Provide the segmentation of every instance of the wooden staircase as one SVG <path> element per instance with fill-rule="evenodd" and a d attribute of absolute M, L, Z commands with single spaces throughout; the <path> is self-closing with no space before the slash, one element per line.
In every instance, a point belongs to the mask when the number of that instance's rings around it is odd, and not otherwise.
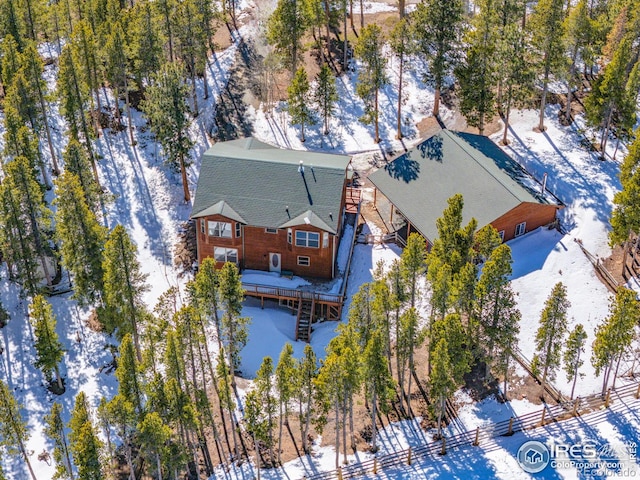
<path fill-rule="evenodd" d="M 315 296 L 310 299 L 306 298 L 301 298 L 298 305 L 297 321 L 296 326 L 296 340 L 300 340 L 309 343 L 311 335 L 311 325 L 314 319 L 315 305 Z"/>

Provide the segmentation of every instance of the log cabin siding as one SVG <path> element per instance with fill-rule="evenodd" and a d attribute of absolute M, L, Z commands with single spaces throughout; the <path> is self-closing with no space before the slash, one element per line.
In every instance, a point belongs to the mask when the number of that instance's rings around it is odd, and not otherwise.
<path fill-rule="evenodd" d="M 539 227 L 553 223 L 556 217 L 556 212 L 559 207 L 555 205 L 549 205 L 524 202 L 522 203 L 490 223 L 498 232 L 504 231 L 503 241 L 505 242 L 515 238 L 516 228 L 520 223 L 526 222 L 524 233 L 534 230 Z"/>

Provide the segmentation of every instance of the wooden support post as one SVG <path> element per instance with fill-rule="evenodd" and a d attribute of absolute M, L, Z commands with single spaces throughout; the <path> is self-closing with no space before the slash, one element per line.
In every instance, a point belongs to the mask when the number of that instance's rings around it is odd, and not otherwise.
<path fill-rule="evenodd" d="M 443 435 L 442 440 L 442 446 L 441 450 L 440 455 L 446 455 L 446 439 Z"/>
<path fill-rule="evenodd" d="M 407 465 L 409 465 L 410 467 L 412 460 L 412 451 L 411 447 L 409 447 L 408 452 L 407 461 Z"/>
<path fill-rule="evenodd" d="M 639 385 L 635 396 L 637 398 L 635 399 L 640 399 L 640 383 Z"/>
<path fill-rule="evenodd" d="M 511 417 L 509 421 L 509 423 L 507 435 L 511 436 L 512 434 L 513 436 L 513 427 L 514 417 Z"/>
<path fill-rule="evenodd" d="M 573 417 L 578 416 L 578 407 L 580 402 L 580 398 L 579 397 L 574 400 L 574 404 L 572 413 Z"/>
<path fill-rule="evenodd" d="M 337 470 L 338 478 L 338 480 L 343 480 L 342 469 L 343 468 L 339 466 Z"/>
<path fill-rule="evenodd" d="M 377 210 L 377 188 L 374 188 L 374 197 L 373 206 L 374 210 Z"/>
<path fill-rule="evenodd" d="M 408 238 L 411 232 L 411 222 L 409 221 L 407 221 L 407 238 Z"/>
<path fill-rule="evenodd" d="M 479 427 L 477 427 L 476 430 L 475 439 L 473 443 L 473 446 L 478 446 L 479 444 Z"/>
<path fill-rule="evenodd" d="M 373 473 L 374 475 L 377 474 L 377 466 L 378 468 L 377 462 L 377 458 L 374 458 L 373 469 Z"/>
<path fill-rule="evenodd" d="M 261 296 L 261 309 L 264 309 L 264 296 Z"/>
<path fill-rule="evenodd" d="M 610 403 L 610 399 L 611 389 L 610 387 L 607 391 L 606 397 L 605 400 L 605 408 L 609 408 Z"/>
<path fill-rule="evenodd" d="M 544 422 L 546 413 L 546 408 L 543 408 L 541 418 L 541 425 L 544 426 Z"/>

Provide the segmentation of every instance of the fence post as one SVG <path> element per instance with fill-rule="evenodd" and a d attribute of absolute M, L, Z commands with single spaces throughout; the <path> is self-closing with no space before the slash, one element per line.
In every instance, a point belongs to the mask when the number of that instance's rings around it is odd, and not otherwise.
<path fill-rule="evenodd" d="M 409 465 L 410 467 L 412 460 L 412 451 L 411 447 L 408 448 L 407 465 Z"/>
<path fill-rule="evenodd" d="M 610 400 L 611 389 L 609 388 L 607 391 L 606 397 L 605 400 L 605 408 L 609 408 Z"/>
<path fill-rule="evenodd" d="M 572 413 L 572 416 L 578 416 L 578 408 L 580 401 L 580 397 L 579 397 L 574 400 L 574 405 Z"/>
<path fill-rule="evenodd" d="M 510 417 L 508 429 L 507 435 L 509 436 L 513 435 L 513 427 L 514 417 Z"/>
<path fill-rule="evenodd" d="M 475 439 L 473 443 L 473 446 L 478 446 L 479 444 L 479 427 L 477 427 L 476 430 Z"/>
<path fill-rule="evenodd" d="M 343 480 L 342 469 L 342 468 L 340 465 L 337 470 L 338 478 L 338 480 Z"/>
<path fill-rule="evenodd" d="M 440 455 L 446 455 L 446 439 L 443 435 L 442 442 L 442 446 L 441 450 Z"/>
<path fill-rule="evenodd" d="M 377 462 L 377 458 L 374 458 L 373 469 L 373 473 L 374 475 L 377 474 L 377 466 L 378 468 Z"/>
<path fill-rule="evenodd" d="M 544 422 L 546 413 L 546 408 L 543 408 L 541 418 L 541 426 L 544 426 Z"/>

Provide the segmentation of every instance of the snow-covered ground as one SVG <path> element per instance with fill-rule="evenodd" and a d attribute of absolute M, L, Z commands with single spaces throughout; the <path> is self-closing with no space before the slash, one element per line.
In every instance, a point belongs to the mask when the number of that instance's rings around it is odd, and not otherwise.
<path fill-rule="evenodd" d="M 533 339 L 542 307 L 554 283 L 564 282 L 571 302 L 570 324 L 583 323 L 589 336 L 585 358 L 589 357 L 595 326 L 607 315 L 609 294 L 574 240 L 581 239 L 588 250 L 602 258 L 609 254 L 607 234 L 613 194 L 619 187 L 617 162 L 599 160 L 582 148 L 576 127 L 563 127 L 556 121 L 557 106 L 548 106 L 545 133 L 534 133 L 537 111 L 513 112 L 509 146 L 503 148 L 539 180 L 547 172 L 547 187 L 567 205 L 561 215 L 564 234 L 540 229 L 510 243 L 514 260 L 513 282 L 522 316 L 520 347 L 527 358 L 534 353 Z M 34 366 L 33 334 L 26 315 L 26 304 L 4 268 L 0 269 L 0 300 L 12 317 L 8 326 L 0 330 L 0 342 L 5 351 L 0 357 L 0 377 L 7 382 L 23 406 L 31 434 L 27 447 L 38 479 L 52 478 L 53 467 L 37 459 L 38 454 L 49 447 L 42 433 L 43 419 L 54 401 L 62 403 L 67 421 L 76 393 L 84 391 L 95 408 L 101 397 L 112 397 L 117 387 L 113 374 L 104 368 L 113 360 L 109 345 L 116 342 L 88 329 L 85 323 L 90 311 L 79 309 L 67 294 L 49 299 L 58 318 L 58 333 L 67 351 L 62 367 L 67 389 L 63 396 L 52 396 L 44 387 L 41 373 Z M 183 202 L 179 175 L 168 171 L 150 134 L 140 129 L 144 119 L 134 111 L 138 147 L 131 148 L 126 140 L 127 132 L 106 132 L 97 142 L 101 183 L 116 197 L 105 213 L 108 227 L 123 223 L 135 242 L 150 288 L 144 297 L 150 309 L 167 287 L 184 285 L 172 264 L 173 241 L 181 223 L 188 218 L 191 206 Z M 499 438 L 490 444 L 453 450 L 445 457 L 419 459 L 410 467 L 380 471 L 379 475 L 388 478 L 530 478 L 515 462 L 518 447 L 527 439 L 561 442 L 591 440 L 600 444 L 636 439 L 640 430 L 639 402 L 614 403 L 613 409 L 510 437 Z M 373 142 L 373 128 L 359 123 L 363 108 L 355 93 L 355 72 L 338 79 L 340 101 L 328 137 L 322 137 L 320 124 L 309 128 L 305 144 L 299 141 L 297 127 L 291 127 L 281 105 L 273 111 L 249 108 L 256 137 L 286 147 L 354 153 L 400 150 L 404 145 L 395 139 L 398 64 L 391 58 L 387 72 L 391 83 L 381 92 L 381 145 Z M 247 300 L 242 314 L 252 318 L 248 344 L 242 352 L 242 372 L 251 378 L 266 354 L 276 360 L 285 341 L 293 344 L 296 357 L 301 355 L 305 343 L 293 341 L 295 321 L 290 312 L 267 302 L 265 310 L 254 300 Z M 192 192 L 197 182 L 200 154 L 209 146 L 208 133 L 215 106 L 213 100 L 224 85 L 237 48 L 233 45 L 213 58 L 208 76 L 211 100 L 200 102 L 201 114 L 193 126 L 194 162 L 188 173 Z M 420 71 L 406 71 L 403 98 L 403 125 L 407 147 L 419 141 L 416 124 L 430 114 L 434 93 L 422 83 Z M 456 428 L 469 429 L 540 408 L 524 400 L 500 404 L 491 399 L 477 405 L 459 391 L 456 399 L 463 405 Z M 394 245 L 356 245 L 347 286 L 347 312 L 351 296 L 363 282 L 369 281 L 377 262 L 397 259 L 401 251 Z M 264 478 L 295 478 L 334 467 L 333 449 L 318 439 L 313 456 L 288 463 L 283 470 L 261 472 Z M 393 424 L 380 433 L 383 453 L 431 441 L 415 421 Z M 319 357 L 334 334 L 334 322 L 324 322 L 313 329 L 312 345 Z M 577 394 L 582 395 L 599 391 L 600 384 L 587 359 L 583 368 L 586 377 L 578 382 Z M 9 479 L 29 478 L 23 464 L 15 457 L 0 458 Z M 63 123 L 54 104 L 51 121 L 58 154 L 63 150 Z M 591 478 L 573 469 L 554 471 L 543 478 Z M 264 275 L 246 271 L 243 281 L 261 283 Z M 386 11 L 383 3 L 365 2 L 365 11 Z M 559 372 L 556 385 L 567 394 L 570 387 Z M 253 478 L 248 463 L 235 478 Z M 56 79 L 52 64 L 45 73 L 50 87 Z M 453 121 L 453 111 L 441 110 L 444 123 Z M 301 282 L 273 277 L 289 286 Z M 366 459 L 367 455 L 359 452 L 353 459 Z M 243 34 L 254 32 L 249 24 Z"/>

